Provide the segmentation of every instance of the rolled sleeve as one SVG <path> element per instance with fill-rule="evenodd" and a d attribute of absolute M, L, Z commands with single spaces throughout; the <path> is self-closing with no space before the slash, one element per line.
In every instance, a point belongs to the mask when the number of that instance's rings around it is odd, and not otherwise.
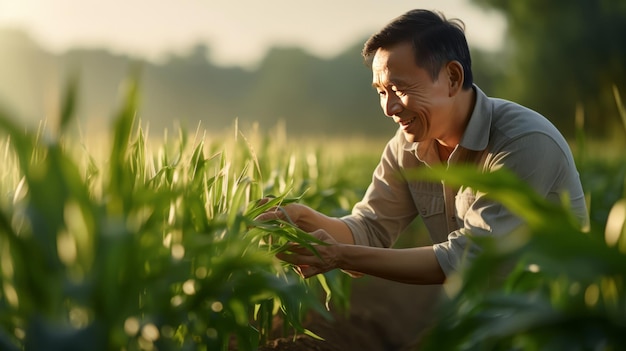
<path fill-rule="evenodd" d="M 406 228 L 417 215 L 417 210 L 412 198 L 410 190 L 406 181 L 401 175 L 400 171 L 401 167 L 398 160 L 398 154 L 402 149 L 398 144 L 398 135 L 387 144 L 380 161 L 373 174 L 372 180 L 362 200 L 355 205 L 350 215 L 340 218 L 351 230 L 355 244 L 379 247 L 389 247 L 393 245 L 402 231 Z"/>
<path fill-rule="evenodd" d="M 481 252 L 481 248 L 471 240 L 471 236 L 477 237 L 494 236 L 502 236 L 512 232 L 524 224 L 522 219 L 509 211 L 503 206 L 484 197 L 485 196 L 480 194 L 472 205 L 472 207 L 465 216 L 463 228 L 449 233 L 447 241 L 433 245 L 434 252 L 442 269 L 447 276 L 456 271 L 462 268 L 463 265 L 477 256 Z"/>

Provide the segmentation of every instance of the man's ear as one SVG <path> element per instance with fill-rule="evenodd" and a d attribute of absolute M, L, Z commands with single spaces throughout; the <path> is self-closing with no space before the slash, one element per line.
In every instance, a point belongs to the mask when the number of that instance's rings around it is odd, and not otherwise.
<path fill-rule="evenodd" d="M 448 79 L 449 89 L 449 95 L 450 97 L 454 96 L 461 91 L 464 81 L 464 71 L 462 66 L 459 61 L 454 60 L 447 63 L 445 67 Z"/>

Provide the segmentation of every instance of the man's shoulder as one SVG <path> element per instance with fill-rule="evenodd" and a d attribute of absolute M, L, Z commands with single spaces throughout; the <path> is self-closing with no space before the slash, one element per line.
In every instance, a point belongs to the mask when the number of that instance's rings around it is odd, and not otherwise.
<path fill-rule="evenodd" d="M 498 98 L 488 97 L 492 106 L 492 128 L 512 138 L 527 134 L 538 133 L 554 136 L 561 139 L 562 135 L 550 120 L 540 113 L 530 108 L 509 100 Z"/>
<path fill-rule="evenodd" d="M 496 146 L 501 145 L 526 134 L 541 133 L 557 136 L 560 134 L 550 121 L 534 110 L 512 101 L 500 98 L 488 96 L 478 86 L 474 85 L 473 87 L 476 93 L 476 102 L 469 122 L 466 128 L 462 142 L 464 147 L 475 150 L 481 150 L 489 145 Z"/>

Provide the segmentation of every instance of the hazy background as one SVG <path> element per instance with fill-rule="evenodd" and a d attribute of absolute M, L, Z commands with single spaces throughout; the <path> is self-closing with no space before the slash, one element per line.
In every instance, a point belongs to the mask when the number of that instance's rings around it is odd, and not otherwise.
<path fill-rule="evenodd" d="M 193 0 L 172 1 L 122 0 L 0 0 L 0 105 L 27 123 L 54 119 L 67 78 L 74 73 L 79 79 L 79 116 L 84 130 L 100 130 L 106 127 L 119 102 L 120 85 L 134 68 L 139 68 L 141 84 L 141 108 L 137 116 L 154 131 L 174 126 L 177 121 L 193 128 L 200 122 L 205 129 L 217 131 L 230 127 L 237 118 L 242 125 L 257 122 L 266 130 L 282 120 L 291 134 L 317 134 L 390 135 L 396 127 L 379 110 L 376 94 L 370 86 L 371 76 L 359 55 L 364 40 L 396 16 L 416 7 L 440 10 L 447 16 L 463 19 L 473 55 L 476 83 L 489 94 L 516 100 L 542 112 L 567 134 L 572 135 L 576 106 L 585 111 L 588 129 L 600 136 L 610 135 L 611 124 L 618 123 L 612 86 L 625 92 L 626 8 L 623 1 L 530 1 L 511 4 L 504 0 L 462 0 L 377 2 L 364 0 L 303 2 L 245 0 L 233 2 Z"/>

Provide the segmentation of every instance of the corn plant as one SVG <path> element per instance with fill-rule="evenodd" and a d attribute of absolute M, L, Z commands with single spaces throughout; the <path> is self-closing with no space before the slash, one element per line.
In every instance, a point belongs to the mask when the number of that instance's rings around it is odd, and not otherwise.
<path fill-rule="evenodd" d="M 253 218 L 271 207 L 291 201 L 322 200 L 327 196 L 316 195 L 316 178 L 296 176 L 295 169 L 312 175 L 319 167 L 312 156 L 303 167 L 291 156 L 286 166 L 273 163 L 271 155 L 261 157 L 242 133 L 236 131 L 238 146 L 231 154 L 219 144 L 208 145 L 199 128 L 192 139 L 183 129 L 174 141 L 167 139 L 156 149 L 135 118 L 139 90 L 134 81 L 130 81 L 125 99 L 116 116 L 106 159 L 100 160 L 90 154 L 87 146 L 77 147 L 66 133 L 71 123 L 76 102 L 76 83 L 71 81 L 63 101 L 56 135 L 51 136 L 43 127 L 37 132 L 26 131 L 5 112 L 0 112 L 0 128 L 4 133 L 3 145 L 2 198 L 0 205 L 1 288 L 0 293 L 0 349 L 6 350 L 225 350 L 230 348 L 253 350 L 270 337 L 274 318 L 280 318 L 298 333 L 309 333 L 302 325 L 302 317 L 310 310 L 328 317 L 328 299 L 332 296 L 339 306 L 347 307 L 348 278 L 338 275 L 320 275 L 319 279 L 304 281 L 273 256 L 289 240 L 313 248 L 314 238 L 285 221 L 256 223 Z M 358 195 L 345 191 L 327 206 L 349 205 Z M 273 194 L 273 199 L 261 205 L 257 200 Z M 266 141 L 259 151 L 267 151 L 272 145 Z"/>

